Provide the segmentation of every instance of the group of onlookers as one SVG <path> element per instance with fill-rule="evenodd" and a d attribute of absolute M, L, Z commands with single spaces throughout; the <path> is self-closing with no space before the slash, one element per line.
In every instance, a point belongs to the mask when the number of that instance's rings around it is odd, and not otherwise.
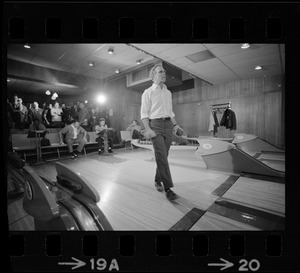
<path fill-rule="evenodd" d="M 88 131 L 93 131 L 95 125 L 99 124 L 100 118 L 105 118 L 108 125 L 109 125 L 109 117 L 107 109 L 101 109 L 99 105 L 88 105 L 82 102 L 76 102 L 71 106 L 67 106 L 64 102 L 60 105 L 58 101 L 55 101 L 54 104 L 50 103 L 49 104 L 43 103 L 42 108 L 40 108 L 39 103 L 36 101 L 24 104 L 22 98 L 15 95 L 12 104 L 7 99 L 8 113 L 8 117 L 11 128 L 20 129 L 29 128 L 30 124 L 34 124 L 34 120 L 38 119 L 40 123 L 44 124 L 48 128 L 62 128 L 71 123 L 76 117 L 84 129 Z"/>

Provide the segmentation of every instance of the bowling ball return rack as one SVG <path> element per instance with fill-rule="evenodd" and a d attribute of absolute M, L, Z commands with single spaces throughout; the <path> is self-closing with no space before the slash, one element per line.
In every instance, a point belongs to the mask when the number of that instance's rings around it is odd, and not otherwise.
<path fill-rule="evenodd" d="M 23 159 L 14 154 L 8 154 L 8 166 L 7 170 L 13 175 L 18 174 L 19 183 L 24 187 L 23 210 L 33 217 L 35 230 L 45 231 L 52 230 L 83 231 L 114 230 L 106 217 L 97 204 L 100 200 L 100 195 L 92 185 L 83 177 L 77 172 L 73 170 L 69 167 L 59 162 L 55 162 L 55 166 L 57 173 L 57 181 L 51 181 L 37 174 L 33 168 L 25 163 Z"/>

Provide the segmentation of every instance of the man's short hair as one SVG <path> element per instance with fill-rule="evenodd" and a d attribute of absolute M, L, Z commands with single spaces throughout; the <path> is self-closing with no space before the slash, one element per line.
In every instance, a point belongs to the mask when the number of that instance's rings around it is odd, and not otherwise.
<path fill-rule="evenodd" d="M 149 73 L 149 78 L 153 81 L 155 69 L 159 66 L 163 67 L 162 66 L 162 64 L 157 64 L 155 65 L 151 68 L 151 69 Z"/>
<path fill-rule="evenodd" d="M 72 120 L 72 124 L 73 123 L 79 122 L 79 118 L 78 117 L 74 117 Z"/>

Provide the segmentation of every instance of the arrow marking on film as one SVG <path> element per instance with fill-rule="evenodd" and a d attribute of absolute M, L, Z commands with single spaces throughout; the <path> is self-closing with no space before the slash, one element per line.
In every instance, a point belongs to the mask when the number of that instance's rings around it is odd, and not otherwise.
<path fill-rule="evenodd" d="M 221 270 L 224 270 L 228 268 L 233 266 L 234 264 L 224 259 L 221 258 L 219 259 L 225 263 L 209 263 L 208 266 L 221 266 L 223 267 L 219 269 Z"/>
<path fill-rule="evenodd" d="M 60 262 L 57 264 L 62 265 L 74 265 L 76 266 L 72 267 L 72 270 L 80 267 L 85 266 L 86 263 L 80 260 L 73 257 L 72 256 L 72 260 L 77 261 L 75 262 Z"/>

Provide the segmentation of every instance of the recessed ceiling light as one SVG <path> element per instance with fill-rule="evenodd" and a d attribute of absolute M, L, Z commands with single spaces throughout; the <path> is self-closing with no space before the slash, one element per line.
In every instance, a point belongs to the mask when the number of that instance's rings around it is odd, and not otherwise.
<path fill-rule="evenodd" d="M 140 63 L 141 65 L 142 59 L 138 60 L 135 62 L 139 65 Z"/>
<path fill-rule="evenodd" d="M 24 47 L 28 49 L 32 48 L 31 47 L 29 44 L 25 44 Z"/>
<path fill-rule="evenodd" d="M 246 49 L 250 47 L 250 44 L 248 43 L 243 43 L 241 46 L 242 49 Z"/>
<path fill-rule="evenodd" d="M 262 68 L 262 66 L 257 66 L 256 65 L 255 70 L 261 70 Z"/>
<path fill-rule="evenodd" d="M 93 62 L 89 62 L 88 66 L 89 65 L 91 67 L 95 66 L 94 65 L 94 63 Z"/>
<path fill-rule="evenodd" d="M 117 69 L 116 68 L 115 73 L 120 73 L 119 69 Z"/>

